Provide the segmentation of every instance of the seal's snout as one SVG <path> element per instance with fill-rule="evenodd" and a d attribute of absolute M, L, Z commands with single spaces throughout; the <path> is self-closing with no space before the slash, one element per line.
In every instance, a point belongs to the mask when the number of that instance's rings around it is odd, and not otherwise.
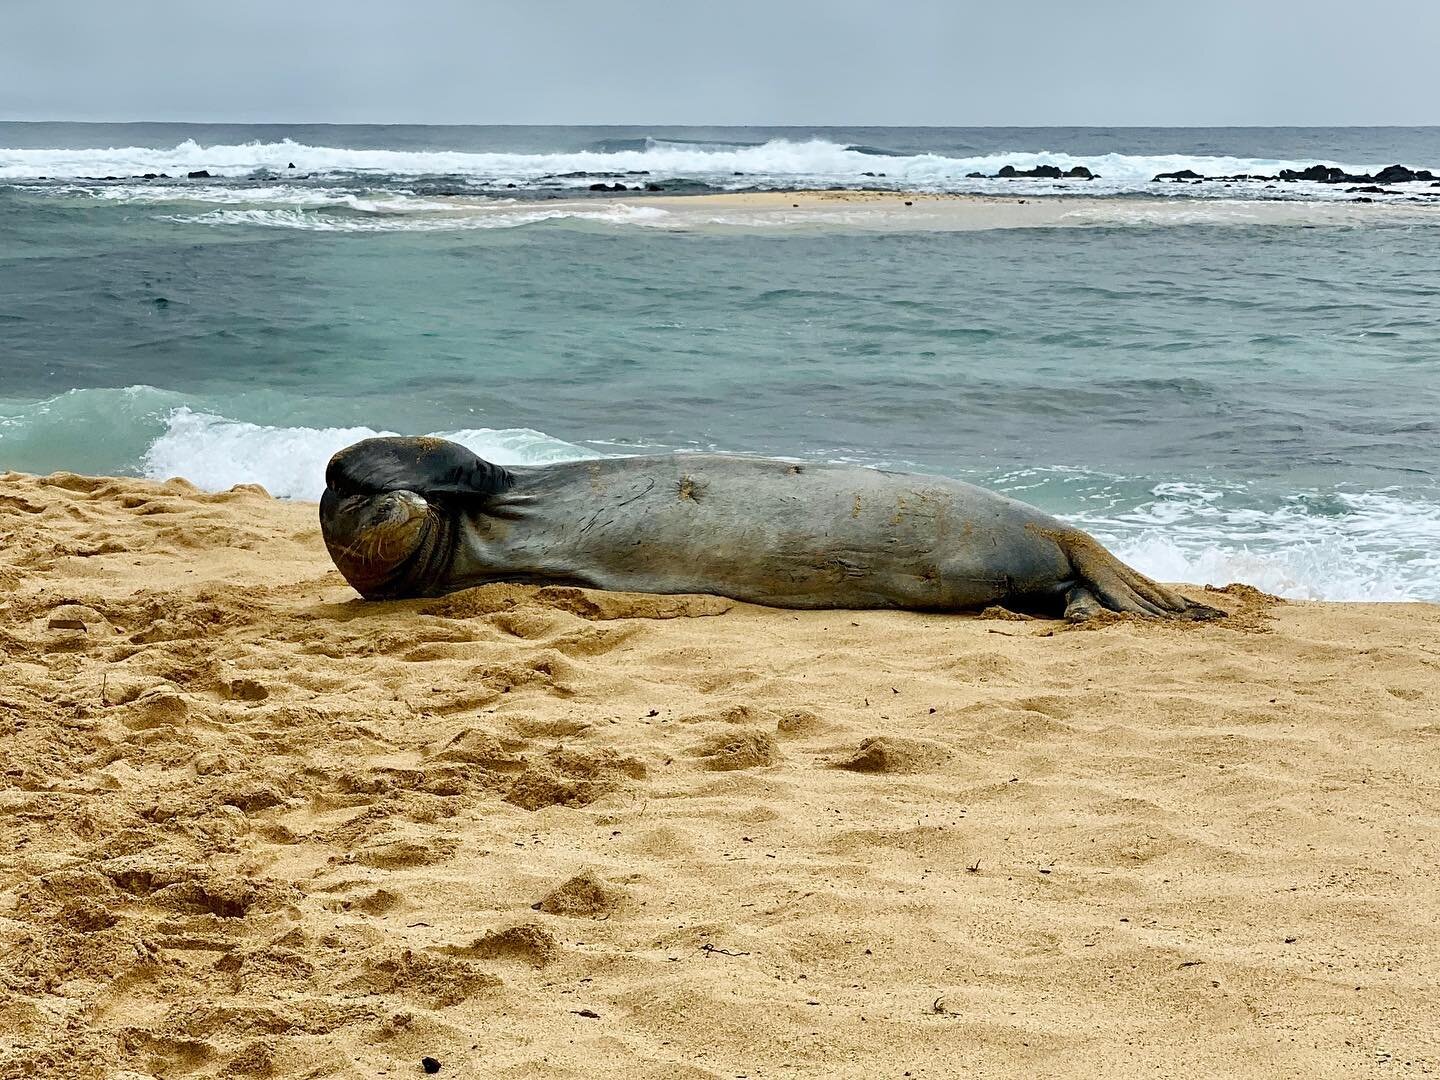
<path fill-rule="evenodd" d="M 401 490 L 368 497 L 359 497 L 353 500 L 356 526 L 362 529 L 378 529 L 391 532 L 426 518 L 431 512 L 430 503 L 422 496 L 409 490 Z"/>
<path fill-rule="evenodd" d="M 376 501 L 374 523 L 392 525 L 404 524 L 429 512 L 429 502 L 422 496 L 409 490 L 401 490 L 385 494 Z"/>

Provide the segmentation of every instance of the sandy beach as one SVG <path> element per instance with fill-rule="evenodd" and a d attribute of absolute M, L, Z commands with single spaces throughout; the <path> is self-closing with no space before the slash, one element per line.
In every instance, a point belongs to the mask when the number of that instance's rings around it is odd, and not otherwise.
<path fill-rule="evenodd" d="M 1218 625 L 1175 627 L 1117 618 L 1091 630 L 1013 618 L 765 610 L 711 597 L 654 597 L 495 585 L 434 601 L 363 604 L 328 565 L 311 507 L 245 488 L 207 496 L 186 483 L 6 474 L 0 499 L 0 721 L 5 747 L 0 815 L 0 1076 L 125 1077 L 416 1076 L 430 1057 L 445 1076 L 568 1077 L 1423 1075 L 1440 1069 L 1435 802 L 1440 786 L 1440 606 L 1285 603 L 1242 588 L 1203 594 L 1234 615 Z"/>
<path fill-rule="evenodd" d="M 1231 198 L 1188 199 L 1173 196 L 1108 198 L 1086 195 L 1083 182 L 1075 181 L 1073 192 L 1037 195 L 1018 190 L 1011 196 L 866 190 L 741 192 L 717 194 L 616 196 L 612 204 L 637 214 L 660 214 L 646 222 L 656 227 L 693 228 L 737 226 L 754 227 L 835 227 L 892 231 L 961 232 L 1032 228 L 1207 225 L 1333 226 L 1434 221 L 1440 200 L 1418 196 L 1406 202 L 1264 200 L 1242 192 Z M 609 200 L 545 204 L 552 214 L 561 205 L 579 211 Z M 533 212 L 533 207 L 501 208 L 501 213 Z"/>

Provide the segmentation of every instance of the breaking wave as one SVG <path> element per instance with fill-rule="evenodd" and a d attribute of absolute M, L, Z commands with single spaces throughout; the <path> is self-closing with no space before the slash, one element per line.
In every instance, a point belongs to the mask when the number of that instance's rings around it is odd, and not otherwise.
<path fill-rule="evenodd" d="M 647 174 L 653 177 L 688 177 L 730 190 L 768 182 L 812 185 L 885 182 L 917 188 L 952 188 L 973 172 L 992 174 L 1009 165 L 1021 171 L 1045 164 L 1067 169 L 1083 165 L 1112 185 L 1145 183 L 1158 173 L 1189 169 L 1207 175 L 1268 174 L 1318 163 L 1230 156 L 1097 154 L 1083 155 L 1046 151 L 998 153 L 966 157 L 927 153 L 903 154 L 881 148 L 818 140 L 773 140 L 759 144 L 690 142 L 656 139 L 617 139 L 585 151 L 552 153 L 474 152 L 435 150 L 360 149 L 308 145 L 287 139 L 277 142 L 204 145 L 189 139 L 167 149 L 141 146 L 71 149 L 0 148 L 0 179 L 77 178 L 205 171 L 217 177 L 240 177 L 258 174 L 412 177 L 446 176 L 494 183 L 551 181 L 560 186 L 587 186 L 592 174 Z M 1351 171 L 1368 172 L 1388 163 L 1325 162 Z"/>
<path fill-rule="evenodd" d="M 361 439 L 398 433 L 363 427 L 288 427 L 259 425 L 180 408 L 169 416 L 165 431 L 144 450 L 140 472 L 156 480 L 180 475 L 206 490 L 222 490 L 241 483 L 258 483 L 276 496 L 315 501 L 323 494 L 325 465 L 335 452 Z M 486 459 L 505 466 L 537 464 L 599 456 L 595 452 L 530 429 L 500 429 L 480 428 L 428 433 L 466 446 Z"/>
<path fill-rule="evenodd" d="M 1170 482 L 1153 486 L 1149 498 L 1136 504 L 1068 515 L 1142 572 L 1161 580 L 1218 585 L 1239 581 L 1291 599 L 1346 601 L 1440 601 L 1440 502 L 1419 502 L 1390 491 L 1358 492 L 1293 492 L 1279 503 L 1255 500 L 1245 488 Z"/>

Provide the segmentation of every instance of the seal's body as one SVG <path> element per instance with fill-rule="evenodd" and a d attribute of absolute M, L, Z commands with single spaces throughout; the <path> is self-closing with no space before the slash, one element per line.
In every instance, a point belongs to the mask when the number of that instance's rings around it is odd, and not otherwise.
<path fill-rule="evenodd" d="M 789 608 L 903 608 L 946 612 L 1003 603 L 1085 617 L 1104 608 L 1168 617 L 1203 617 L 1212 612 L 1128 568 L 1089 536 L 1030 506 L 957 480 L 853 467 L 805 464 L 732 455 L 690 454 L 611 458 L 505 470 L 484 462 L 462 447 L 437 440 L 371 439 L 344 450 L 331 461 L 321 515 L 326 542 L 340 570 L 362 595 L 374 599 L 437 595 L 497 580 L 661 593 L 712 593 L 750 602 Z"/>

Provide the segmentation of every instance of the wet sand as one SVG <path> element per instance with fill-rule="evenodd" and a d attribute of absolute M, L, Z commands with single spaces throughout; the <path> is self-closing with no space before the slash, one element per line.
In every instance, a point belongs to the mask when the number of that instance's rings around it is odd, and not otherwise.
<path fill-rule="evenodd" d="M 1440 198 L 1433 202 L 1269 201 L 1251 198 L 1105 197 L 1074 195 L 967 195 L 848 190 L 734 193 L 730 194 L 617 196 L 616 203 L 641 213 L 659 211 L 665 215 L 651 223 L 694 227 L 736 225 L 786 227 L 840 226 L 891 231 L 975 231 L 1016 228 L 1096 227 L 1134 225 L 1359 225 L 1431 220 L 1440 209 Z"/>

